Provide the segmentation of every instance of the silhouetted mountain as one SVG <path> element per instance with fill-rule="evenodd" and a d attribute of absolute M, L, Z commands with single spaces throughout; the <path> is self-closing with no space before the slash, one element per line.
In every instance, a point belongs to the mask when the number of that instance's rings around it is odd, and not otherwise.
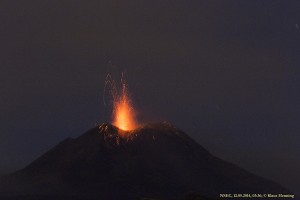
<path fill-rule="evenodd" d="M 70 198 L 75 199 L 134 199 L 138 197 L 165 198 L 175 198 L 182 197 L 193 190 L 205 196 L 216 197 L 221 193 L 290 193 L 285 189 L 273 182 L 254 175 L 234 165 L 224 161 L 212 155 L 182 131 L 167 123 L 145 125 L 133 131 L 126 138 L 119 135 L 127 133 L 110 124 L 104 124 L 92 129 L 75 139 L 71 138 L 66 139 L 23 169 L 12 174 L 6 176 L 1 179 L 1 194 L 9 196 L 18 196 L 22 195 L 22 199 L 34 197 L 39 198 L 66 199 Z"/>

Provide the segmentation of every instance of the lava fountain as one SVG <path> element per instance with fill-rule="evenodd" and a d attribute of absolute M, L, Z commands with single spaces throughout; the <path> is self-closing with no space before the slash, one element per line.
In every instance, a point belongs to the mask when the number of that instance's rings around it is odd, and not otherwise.
<path fill-rule="evenodd" d="M 118 86 L 116 82 L 114 81 L 110 75 L 108 75 L 106 80 L 106 84 L 109 83 L 111 87 L 112 103 L 113 108 L 112 115 L 112 124 L 124 131 L 128 132 L 137 128 L 138 124 L 136 120 L 136 112 L 133 107 L 132 104 L 128 90 L 127 84 L 122 75 L 121 83 L 119 87 Z"/>
<path fill-rule="evenodd" d="M 116 99 L 114 99 L 113 106 L 113 125 L 114 125 L 123 130 L 128 131 L 135 129 L 137 125 L 135 118 L 135 112 L 130 98 L 127 90 L 127 86 L 125 82 L 122 81 L 122 85 L 120 93 L 116 96 Z"/>

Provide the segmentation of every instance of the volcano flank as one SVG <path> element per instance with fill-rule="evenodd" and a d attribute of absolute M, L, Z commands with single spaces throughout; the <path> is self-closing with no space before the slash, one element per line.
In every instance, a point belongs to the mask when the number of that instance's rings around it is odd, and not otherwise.
<path fill-rule="evenodd" d="M 224 161 L 214 156 L 183 132 L 166 122 L 154 124 L 149 124 L 129 132 L 123 131 L 110 124 L 103 124 L 92 129 L 75 139 L 71 138 L 66 139 L 23 169 L 9 175 L 2 177 L 0 184 L 0 194 L 11 199 L 21 197 L 26 197 L 30 199 L 37 196 L 41 199 L 65 199 L 69 197 L 81 199 L 135 199 L 139 197 L 158 198 L 179 198 L 192 191 L 208 197 L 218 197 L 223 193 L 241 193 L 254 194 L 265 193 L 288 194 L 288 191 L 276 183 L 254 175 L 230 163 Z"/>

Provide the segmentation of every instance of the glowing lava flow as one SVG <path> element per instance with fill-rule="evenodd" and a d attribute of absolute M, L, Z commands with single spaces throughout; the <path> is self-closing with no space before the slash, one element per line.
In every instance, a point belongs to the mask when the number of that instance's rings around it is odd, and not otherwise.
<path fill-rule="evenodd" d="M 129 131 L 134 129 L 137 127 L 137 123 L 135 119 L 135 112 L 132 106 L 131 101 L 129 97 L 127 89 L 126 84 L 123 80 L 122 82 L 122 86 L 121 91 L 120 91 L 116 94 L 117 93 L 114 94 L 113 107 L 113 125 L 117 126 L 120 129 L 125 131 Z"/>

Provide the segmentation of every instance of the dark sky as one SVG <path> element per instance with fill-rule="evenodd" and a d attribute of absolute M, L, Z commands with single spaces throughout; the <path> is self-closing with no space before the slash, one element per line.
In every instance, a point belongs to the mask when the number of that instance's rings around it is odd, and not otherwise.
<path fill-rule="evenodd" d="M 48 0 L 21 0 L 1 0 L 0 5 L 0 123 L 0 173 L 7 173 L 23 167 L 48 150 L 66 137 L 76 137 L 97 124 L 109 120 L 107 110 L 103 104 L 103 94 L 104 82 L 107 72 L 119 73 L 125 71 L 135 105 L 139 113 L 139 119 L 145 122 L 166 120 L 171 122 L 186 132 L 216 156 L 234 163 L 252 172 L 276 181 L 294 191 L 300 191 L 300 133 L 300 78 L 300 1 L 292 0 L 271 1 L 261 0 L 242 1 L 238 0 L 161 0 L 157 1 L 135 0 L 81 0 Z"/>

